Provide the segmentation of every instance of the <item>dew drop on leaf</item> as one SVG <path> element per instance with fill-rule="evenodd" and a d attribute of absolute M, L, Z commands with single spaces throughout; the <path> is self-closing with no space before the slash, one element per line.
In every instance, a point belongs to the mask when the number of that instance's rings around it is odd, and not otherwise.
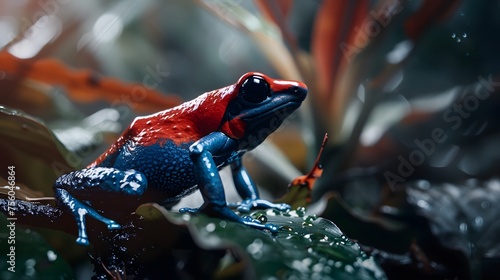
<path fill-rule="evenodd" d="M 216 229 L 216 225 L 213 223 L 209 223 L 208 225 L 207 223 L 205 230 L 206 228 L 207 232 L 212 232 Z"/>
<path fill-rule="evenodd" d="M 267 216 L 263 215 L 259 215 L 261 216 L 258 216 L 257 220 L 263 224 L 267 222 L 268 218 L 267 220 Z"/>
<path fill-rule="evenodd" d="M 281 226 L 280 229 L 281 230 L 285 231 L 289 231 L 290 232 L 294 230 L 289 226 Z"/>
<path fill-rule="evenodd" d="M 461 222 L 463 223 L 460 223 L 459 228 L 462 233 L 466 233 L 467 231 L 468 226 L 467 225 L 465 222 Z"/>
<path fill-rule="evenodd" d="M 55 261 L 57 259 L 57 255 L 54 251 L 50 250 L 48 250 L 47 253 L 47 257 L 49 261 Z"/>
<path fill-rule="evenodd" d="M 348 273 L 353 273 L 354 271 L 353 267 L 350 265 L 346 265 L 345 267 L 345 271 Z"/>
<path fill-rule="evenodd" d="M 477 227 L 481 227 L 483 224 L 483 218 L 481 216 L 477 216 L 474 221 L 476 226 Z"/>
<path fill-rule="evenodd" d="M 225 228 L 227 226 L 227 222 L 223 220 L 221 221 L 220 221 L 219 225 L 221 226 L 219 227 Z"/>

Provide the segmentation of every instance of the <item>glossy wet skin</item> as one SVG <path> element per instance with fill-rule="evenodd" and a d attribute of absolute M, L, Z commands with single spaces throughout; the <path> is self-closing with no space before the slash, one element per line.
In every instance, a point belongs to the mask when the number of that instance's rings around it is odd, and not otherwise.
<path fill-rule="evenodd" d="M 265 225 L 250 219 L 242 219 L 227 208 L 222 183 L 217 170 L 227 165 L 231 165 L 236 188 L 243 199 L 239 211 L 247 211 L 254 207 L 287 210 L 289 205 L 275 204 L 259 199 L 257 189 L 241 164 L 241 158 L 245 152 L 254 148 L 281 125 L 285 118 L 298 108 L 306 96 L 307 90 L 306 86 L 299 82 L 272 79 L 260 73 L 247 73 L 241 77 L 236 84 L 206 93 L 193 100 L 176 107 L 148 116 L 137 118 L 115 143 L 86 169 L 63 175 L 54 186 L 59 202 L 68 208 L 75 216 L 80 230 L 78 242 L 84 245 L 88 244 L 84 227 L 85 222 L 79 212 L 83 212 L 107 224 L 110 229 L 119 228 L 117 222 L 105 218 L 91 209 L 91 206 L 106 205 L 107 211 L 117 213 L 116 208 L 121 208 L 115 201 L 103 202 L 103 198 L 114 193 L 118 196 L 122 196 L 125 189 L 134 191 L 126 193 L 127 197 L 137 197 L 137 205 L 129 198 L 123 208 L 130 210 L 138 206 L 142 195 L 154 192 L 152 201 L 170 206 L 186 195 L 199 188 L 205 201 L 200 209 L 183 209 L 184 213 L 201 211 L 211 215 L 243 223 L 253 227 L 267 229 L 274 231 L 278 229 L 272 225 Z M 99 180 L 110 180 L 109 176 L 102 176 L 102 174 L 115 174 L 121 178 L 134 178 L 135 182 L 121 179 L 119 184 L 99 183 Z M 94 183 L 83 186 L 82 181 L 90 181 Z M 77 199 L 88 200 L 88 204 L 82 203 Z M 85 197 L 87 187 L 89 196 Z"/>
<path fill-rule="evenodd" d="M 287 117 L 297 109 L 305 98 L 307 93 L 307 88 L 303 84 L 296 82 L 287 82 L 271 81 L 272 85 L 263 77 L 259 76 L 251 76 L 243 81 L 240 88 L 238 97 L 229 104 L 225 116 L 234 122 L 238 121 L 244 124 L 245 128 L 242 140 L 248 143 L 249 149 L 253 149 L 263 141 L 268 136 L 278 128 Z"/>

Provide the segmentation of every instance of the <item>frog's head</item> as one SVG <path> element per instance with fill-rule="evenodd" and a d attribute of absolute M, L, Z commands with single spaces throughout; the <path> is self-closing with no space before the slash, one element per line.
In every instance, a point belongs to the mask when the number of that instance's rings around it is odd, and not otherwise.
<path fill-rule="evenodd" d="M 240 140 L 245 149 L 251 149 L 259 145 L 262 141 L 279 127 L 285 119 L 299 107 L 307 94 L 307 86 L 303 83 L 295 81 L 279 80 L 270 78 L 260 73 L 253 72 L 245 74 L 241 77 L 236 85 L 235 90 L 236 95 L 227 106 L 220 129 L 224 133 L 232 138 Z"/>

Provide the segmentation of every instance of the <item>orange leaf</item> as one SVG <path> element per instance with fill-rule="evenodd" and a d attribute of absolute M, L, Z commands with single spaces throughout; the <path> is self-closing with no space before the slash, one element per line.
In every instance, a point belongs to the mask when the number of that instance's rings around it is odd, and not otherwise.
<path fill-rule="evenodd" d="M 309 173 L 305 175 L 295 178 L 289 185 L 289 189 L 288 193 L 281 198 L 277 200 L 277 202 L 290 204 L 293 208 L 302 207 L 306 207 L 311 201 L 311 194 L 313 186 L 317 178 L 321 177 L 323 171 L 322 167 L 319 163 L 320 158 L 323 152 L 325 146 L 329 135 L 325 134 L 321 147 L 315 162 Z"/>
<path fill-rule="evenodd" d="M 321 177 L 323 171 L 322 167 L 319 162 L 321 156 L 328 139 L 328 135 L 326 134 L 325 134 L 320 150 L 313 166 L 308 174 L 300 176 L 294 179 L 290 184 L 290 186 L 297 185 L 303 185 L 307 186 L 310 190 L 312 190 L 314 183 L 317 178 Z"/>
<path fill-rule="evenodd" d="M 290 12 L 294 1 L 288 0 L 277 0 L 273 1 L 261 0 L 255 0 L 255 4 L 257 7 L 267 19 L 273 22 L 279 26 L 281 22 L 282 22 L 286 19 Z"/>
<path fill-rule="evenodd" d="M 458 0 L 437 1 L 425 0 L 421 5 L 420 9 L 407 19 L 404 25 L 405 32 L 407 36 L 411 39 L 415 41 L 419 37 L 430 27 L 436 23 L 445 20 L 449 17 L 455 12 L 459 5 L 460 1 Z"/>
<path fill-rule="evenodd" d="M 75 70 L 71 69 L 56 59 L 22 60 L 3 50 L 0 54 L 0 70 L 5 72 L 7 78 L 19 82 L 27 80 L 32 80 L 53 86 L 63 86 L 71 98 L 80 102 L 90 102 L 103 99 L 111 103 L 126 103 L 133 109 L 140 112 L 150 112 L 162 110 L 178 105 L 182 102 L 179 97 L 172 95 L 165 95 L 153 89 L 149 89 L 142 84 L 132 83 L 125 83 L 115 78 L 107 77 L 101 77 L 89 70 Z"/>
<path fill-rule="evenodd" d="M 289 0 L 277 0 L 273 1 L 261 0 L 254 0 L 256 6 L 268 21 L 273 22 L 280 28 L 281 32 L 287 41 L 291 41 L 295 42 L 295 37 L 291 35 L 286 25 L 286 20 L 292 8 L 293 1 Z"/>
<path fill-rule="evenodd" d="M 357 0 L 355 1 L 323 1 L 317 15 L 313 31 L 312 50 L 316 66 L 320 94 L 328 94 L 333 86 L 341 68 L 341 65 L 347 63 L 347 57 L 343 55 L 340 48 L 342 44 L 352 45 L 354 39 L 367 14 L 368 4 L 368 0 Z"/>

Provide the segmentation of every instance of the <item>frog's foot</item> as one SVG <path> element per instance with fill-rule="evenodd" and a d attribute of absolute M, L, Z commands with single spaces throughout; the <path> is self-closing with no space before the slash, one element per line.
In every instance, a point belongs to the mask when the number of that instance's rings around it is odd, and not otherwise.
<path fill-rule="evenodd" d="M 66 190 L 57 188 L 55 190 L 55 194 L 62 204 L 66 206 L 71 212 L 75 218 L 77 224 L 78 230 L 78 238 L 76 239 L 76 243 L 85 246 L 89 246 L 88 236 L 87 236 L 85 219 L 86 215 L 89 215 L 95 219 L 107 225 L 108 230 L 120 229 L 121 227 L 118 223 L 113 220 L 101 216 L 98 212 L 88 205 L 81 202 L 69 194 Z"/>
<path fill-rule="evenodd" d="M 192 208 L 184 207 L 186 208 L 180 208 L 179 211 L 181 213 L 198 214 L 197 213 L 201 212 L 200 208 Z"/>
<path fill-rule="evenodd" d="M 192 213 L 190 214 L 202 213 L 206 214 L 210 216 L 230 220 L 241 223 L 254 228 L 264 230 L 268 230 L 274 233 L 278 232 L 279 227 L 273 224 L 269 223 L 262 223 L 258 220 L 252 218 L 248 216 L 241 217 L 234 213 L 231 209 L 226 206 L 221 206 L 210 204 L 205 204 L 199 208 L 182 208 L 178 211 L 181 213 Z"/>
<path fill-rule="evenodd" d="M 269 201 L 261 199 L 254 199 L 250 198 L 242 201 L 238 203 L 232 204 L 230 204 L 230 207 L 235 208 L 240 212 L 244 213 L 248 213 L 249 212 L 253 209 L 268 209 L 270 208 L 275 209 L 281 211 L 286 211 L 291 209 L 291 206 L 287 204 L 283 203 L 273 203 Z"/>

